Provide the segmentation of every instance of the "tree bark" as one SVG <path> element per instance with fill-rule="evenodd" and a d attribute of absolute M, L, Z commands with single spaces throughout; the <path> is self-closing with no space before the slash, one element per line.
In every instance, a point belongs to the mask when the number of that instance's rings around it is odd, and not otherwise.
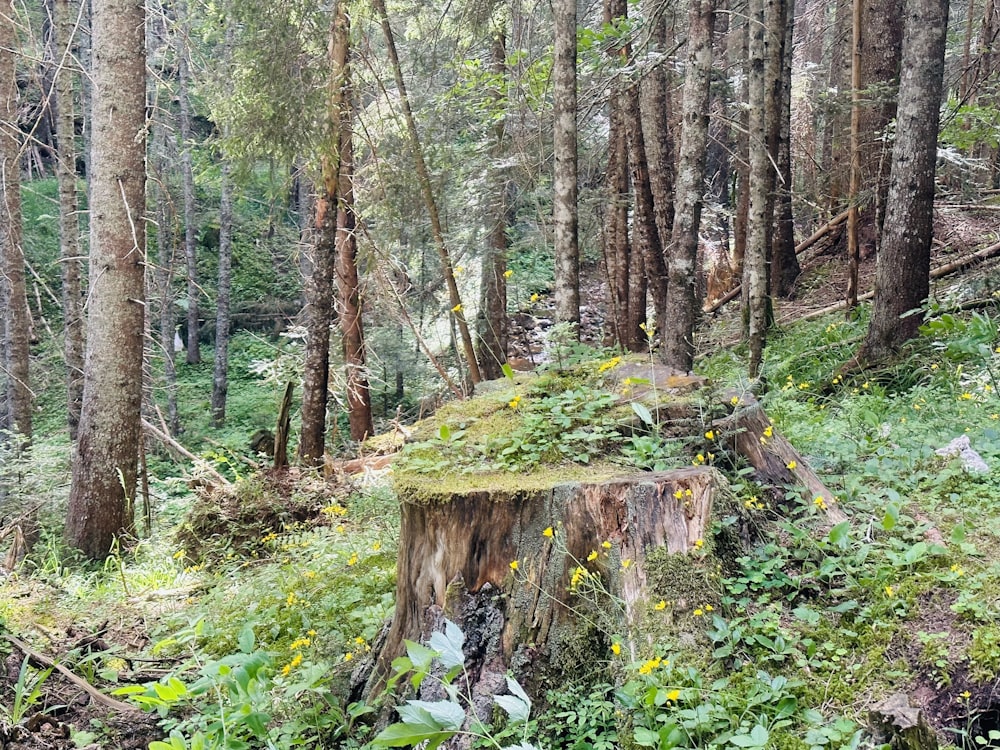
<path fill-rule="evenodd" d="M 894 145 L 883 243 L 877 258 L 875 287 L 876 291 L 868 333 L 858 356 L 861 361 L 878 362 L 916 334 L 921 321 L 921 315 L 905 314 L 920 307 L 927 298 L 929 290 L 930 251 L 933 231 L 933 204 L 939 110 L 943 86 L 944 58 L 949 0 L 907 0 L 906 6 L 896 140 Z"/>
<path fill-rule="evenodd" d="M 179 115 L 179 131 L 181 142 L 181 161 L 184 228 L 184 248 L 187 290 L 187 342 L 186 363 L 196 364 L 201 362 L 199 339 L 199 309 L 200 291 L 197 276 L 197 230 L 195 210 L 195 192 L 193 166 L 193 142 L 191 124 L 190 85 L 187 6 L 185 0 L 180 0 L 177 9 L 181 36 L 177 52 Z"/>
<path fill-rule="evenodd" d="M 640 82 L 641 122 L 647 159 L 650 186 L 653 199 L 653 211 L 659 236 L 665 241 L 671 236 L 673 227 L 675 167 L 673 138 L 670 126 L 672 107 L 670 65 L 663 59 L 659 59 Z M 668 57 L 670 44 L 666 17 L 670 11 L 669 4 L 663 0 L 644 0 L 646 15 L 650 22 L 649 45 L 650 56 Z M 621 1 L 621 10 L 617 15 L 626 16 L 628 3 Z"/>
<path fill-rule="evenodd" d="M 773 6 L 774 0 L 750 0 L 748 12 L 749 35 L 748 82 L 749 119 L 749 199 L 747 245 L 743 279 L 746 302 L 750 355 L 748 368 L 751 377 L 756 378 L 761 371 L 768 321 L 768 252 L 771 221 L 769 197 L 773 183 L 773 173 L 768 155 L 768 131 L 765 113 L 768 90 L 766 74 L 766 59 L 773 52 L 768 43 L 767 8 Z"/>
<path fill-rule="evenodd" d="M 339 183 L 343 156 L 340 142 L 343 125 L 343 107 L 346 94 L 349 43 L 344 2 L 338 2 L 331 21 L 328 52 L 331 71 L 326 115 L 328 132 L 327 141 L 320 156 L 321 170 L 320 192 L 316 199 L 312 272 L 307 289 L 307 336 L 304 368 L 300 439 L 298 449 L 299 460 L 305 465 L 316 467 L 322 465 L 324 459 L 329 377 L 329 345 L 334 313 L 334 288 L 337 260 Z"/>
<path fill-rule="evenodd" d="M 777 149 L 775 156 L 777 175 L 775 195 L 773 258 L 771 272 L 773 281 L 772 286 L 776 296 L 787 298 L 792 295 L 800 270 L 795 248 L 794 223 L 792 197 L 794 187 L 793 183 L 791 147 L 791 98 L 794 26 L 794 0 L 782 0 L 783 11 L 776 20 L 773 35 L 781 39 L 780 66 L 776 111 Z"/>
<path fill-rule="evenodd" d="M 703 196 L 705 191 L 705 170 L 708 141 L 709 109 L 715 15 L 715 0 L 692 0 L 689 7 L 688 24 L 688 46 L 682 109 L 682 131 L 677 176 L 673 233 L 668 264 L 668 282 L 666 315 L 670 325 L 661 329 L 664 363 L 682 372 L 692 370 L 694 355 L 694 332 L 697 310 L 696 279 L 696 263 Z"/>
<path fill-rule="evenodd" d="M 706 572 L 716 564 L 701 551 L 714 540 L 710 536 L 714 503 L 727 496 L 726 481 L 713 469 L 689 468 L 665 473 L 628 476 L 584 483 L 569 483 L 532 491 L 473 490 L 441 500 L 426 501 L 402 494 L 402 516 L 395 613 L 370 684 L 377 684 L 387 675 L 392 660 L 404 652 L 404 640 L 423 642 L 445 614 L 463 628 L 468 644 L 494 644 L 476 655 L 469 677 L 472 688 L 487 683 L 493 670 L 502 674 L 511 667 L 532 693 L 547 677 L 564 676 L 582 666 L 592 670 L 592 653 L 610 653 L 610 642 L 585 643 L 580 630 L 587 617 L 598 617 L 609 632 L 622 632 L 661 598 L 672 600 L 671 611 L 661 616 L 696 620 L 692 610 L 715 599 L 708 591 Z M 695 572 L 681 586 L 645 563 L 656 555 Z M 595 602 L 601 613 L 591 613 L 585 593 L 588 580 L 600 580 L 613 599 Z M 591 629 L 589 639 L 602 641 L 607 637 Z M 704 591 L 691 583 L 702 578 L 707 583 Z M 574 655 L 588 659 L 586 666 L 574 661 Z"/>
<path fill-rule="evenodd" d="M 553 88 L 554 113 L 553 118 L 554 157 L 553 190 L 553 221 L 554 235 L 556 316 L 558 321 L 575 325 L 575 335 L 579 336 L 580 308 L 578 222 L 578 185 L 576 60 L 577 50 L 577 0 L 553 0 L 554 25 Z"/>
<path fill-rule="evenodd" d="M 371 398 L 367 374 L 366 353 L 357 254 L 356 214 L 354 200 L 353 99 L 351 90 L 349 59 L 349 20 L 345 12 L 339 22 L 344 27 L 337 32 L 344 35 L 345 53 L 343 81 L 345 92 L 340 103 L 341 107 L 339 143 L 340 147 L 340 165 L 338 185 L 338 203 L 337 230 L 338 260 L 336 270 L 338 296 L 337 313 L 341 328 L 346 374 L 346 396 L 351 439 L 359 443 L 374 434 L 371 409 Z"/>
<path fill-rule="evenodd" d="M 142 221 L 145 205 L 146 98 L 144 41 L 145 5 L 137 0 L 92 0 L 93 24 L 93 133 L 91 161 L 89 311 L 82 414 L 74 458 L 66 528 L 66 542 L 92 559 L 105 558 L 111 550 L 116 537 L 131 528 L 140 428 L 144 294 L 145 233 Z"/>
<path fill-rule="evenodd" d="M 69 0 L 54 0 L 54 29 L 58 68 L 55 75 L 56 113 L 56 133 L 58 152 L 57 169 L 60 210 L 60 250 L 64 328 L 64 343 L 63 350 L 66 368 L 67 404 L 67 419 L 71 440 L 76 441 L 82 400 L 84 337 L 81 283 L 80 227 L 78 212 L 73 84 L 74 68 L 71 64 L 75 19 L 71 13 Z"/>
<path fill-rule="evenodd" d="M 230 304 L 233 227 L 232 189 L 228 161 L 223 157 L 221 169 L 220 206 L 219 219 L 220 225 L 218 271 L 218 284 L 216 304 L 215 339 L 213 369 L 213 384 L 211 400 L 212 422 L 214 427 L 221 428 L 225 425 L 228 384 L 228 349 L 230 334 Z"/>
<path fill-rule="evenodd" d="M 32 392 L 29 386 L 30 336 L 30 315 L 27 302 L 25 279 L 25 262 L 23 253 L 20 181 L 20 151 L 22 140 L 18 116 L 18 93 L 15 52 L 18 48 L 15 9 L 6 2 L 0 17 L 0 96 L 3 106 L 0 125 L 0 223 L 0 305 L 2 309 L 2 356 L 0 360 L 5 376 L 5 409 L 0 414 L 0 428 L 14 430 L 28 440 L 32 434 Z"/>
<path fill-rule="evenodd" d="M 490 380 L 502 377 L 502 365 L 507 362 L 507 276 L 506 271 L 508 216 L 510 209 L 508 194 L 511 188 L 509 170 L 503 164 L 507 151 L 507 137 L 504 117 L 498 117 L 492 131 L 492 161 L 489 182 L 492 198 L 488 213 L 487 244 L 482 266 L 480 303 L 477 321 L 478 325 L 477 357 L 484 380 Z M 499 29 L 492 40 L 492 72 L 502 80 L 507 79 L 505 33 Z M 489 93 L 493 106 L 499 108 L 505 105 L 500 90 L 494 90 Z"/>
<path fill-rule="evenodd" d="M 163 123 L 153 123 L 153 169 L 157 214 L 157 224 L 156 237 L 158 254 L 155 280 L 159 305 L 159 339 L 163 357 L 164 379 L 164 390 L 167 402 L 167 425 L 171 434 L 178 435 L 180 426 L 177 399 L 176 358 L 176 342 L 180 341 L 175 315 L 173 287 L 175 252 L 175 217 L 164 172 L 164 165 L 168 158 L 165 152 L 167 140 Z"/>

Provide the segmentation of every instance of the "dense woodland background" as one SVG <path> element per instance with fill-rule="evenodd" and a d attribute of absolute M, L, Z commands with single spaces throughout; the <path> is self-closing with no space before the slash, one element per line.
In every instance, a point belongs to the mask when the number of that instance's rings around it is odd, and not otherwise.
<path fill-rule="evenodd" d="M 348 502 L 319 478 L 341 473 L 347 459 L 385 451 L 384 432 L 413 443 L 412 423 L 449 403 L 495 392 L 497 378 L 519 391 L 496 402 L 537 431 L 508 427 L 482 445 L 538 439 L 555 412 L 605 447 L 625 441 L 627 465 L 647 469 L 714 461 L 708 422 L 678 451 L 652 434 L 628 437 L 601 412 L 610 396 L 547 377 L 592 359 L 603 374 L 631 355 L 681 375 L 700 371 L 760 396 L 780 426 L 812 448 L 828 442 L 844 455 L 819 459 L 852 502 L 877 504 L 888 535 L 886 563 L 870 576 L 859 573 L 875 542 L 824 529 L 816 543 L 784 527 L 784 543 L 744 563 L 743 591 L 757 591 L 784 562 L 801 573 L 814 555 L 836 558 L 849 585 L 819 593 L 833 609 L 853 595 L 865 625 L 911 614 L 931 596 L 915 583 L 904 614 L 897 574 L 928 572 L 947 555 L 920 540 L 925 520 L 899 496 L 933 482 L 891 451 L 929 452 L 877 432 L 933 412 L 935 437 L 963 419 L 995 444 L 996 283 L 991 261 L 1000 253 L 1000 6 L 996 0 L 761 0 L 470 2 L 231 0 L 219 3 L 48 0 L 0 7 L 0 159 L 4 202 L 0 217 L 0 503 L 11 570 L 26 559 L 44 579 L 118 570 L 129 594 L 124 555 L 147 556 L 161 529 L 184 517 L 174 563 L 189 577 L 241 555 L 281 551 L 281 565 L 312 565 L 294 553 L 300 498 L 322 498 L 324 522 L 364 547 L 316 552 L 344 567 L 340 593 L 314 591 L 330 619 L 291 614 L 296 588 L 238 633 L 223 622 L 255 607 L 231 592 L 205 595 L 229 615 L 203 614 L 177 642 L 198 644 L 197 663 L 238 651 L 249 659 L 324 633 L 339 664 L 308 658 L 315 741 L 361 743 L 344 664 L 364 654 L 391 605 L 394 499 L 369 488 Z M 650 716 L 713 674 L 708 668 L 625 699 L 607 684 L 587 695 L 595 725 L 624 709 L 636 745 L 674 747 Z M 449 412 L 436 437 L 420 436 L 410 469 L 461 474 L 477 456 L 462 412 Z M 994 700 L 968 665 L 947 697 L 965 687 L 965 737 L 992 740 Z M 762 747 L 787 718 L 782 713 L 716 732 L 717 746 Z M 813 634 L 807 669 L 831 669 L 840 648 L 875 648 L 863 638 Z M 286 678 L 303 663 L 267 661 L 277 716 L 300 698 Z M 806 746 L 859 746 L 854 724 L 831 720 Z M 218 510 L 204 510 L 177 478 L 191 461 L 191 482 L 223 491 Z M 544 437 L 578 464 L 598 457 L 563 433 Z M 928 624 L 917 664 L 933 673 L 942 640 Z M 821 433 L 839 388 L 847 399 L 879 395 L 879 408 L 846 405 Z M 747 510 L 765 510 L 736 465 L 730 478 Z M 718 616 L 711 643 L 739 651 L 739 634 Z M 748 600 L 731 592 L 714 601 L 739 623 Z M 958 582 L 966 558 L 951 557 L 934 584 Z M 276 568 L 249 585 L 289 587 Z M 530 468 L 512 447 L 502 468 L 517 473 Z M 974 523 L 952 519 L 961 553 Z M 766 683 L 776 706 L 791 695 L 768 674 Z M 773 643 L 778 623 L 744 622 Z M 637 669 L 647 664 L 638 637 L 627 653 Z M 813 663 L 817 644 L 833 644 L 829 663 Z M 972 267 L 978 272 L 956 289 L 944 281 Z M 214 525 L 228 529 L 226 546 L 203 535 Z M 847 469 L 892 454 L 892 467 Z M 859 424 L 864 435 L 852 449 L 839 444 Z M 883 473 L 895 496 L 867 489 Z M 547 392 L 518 378 L 537 369 Z M 958 726 L 942 702 L 937 725 Z M 812 585 L 795 578 L 789 603 Z M 846 714 L 849 679 L 834 703 Z M 582 693 L 548 698 L 572 707 Z M 690 747 L 709 737 L 688 731 Z"/>

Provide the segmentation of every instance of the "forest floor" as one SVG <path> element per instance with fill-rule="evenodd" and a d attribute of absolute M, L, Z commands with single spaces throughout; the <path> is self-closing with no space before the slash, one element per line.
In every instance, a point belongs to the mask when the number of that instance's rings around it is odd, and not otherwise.
<path fill-rule="evenodd" d="M 293 706 L 304 690 L 333 714 L 331 691 L 349 681 L 352 661 L 362 657 L 391 607 L 397 529 L 395 503 L 380 471 L 357 478 L 292 476 L 259 478 L 196 500 L 176 476 L 154 482 L 158 511 L 156 534 L 115 555 L 100 569 L 81 569 L 66 562 L 56 537 L 43 535 L 23 570 L 0 582 L 0 748 L 15 750 L 144 749 L 178 723 L 177 713 L 204 712 L 199 730 L 209 733 L 218 722 L 241 726 L 257 714 L 293 723 L 295 711 L 263 708 L 278 695 Z M 972 745 L 974 733 L 991 743 L 1000 727 L 1000 560 L 1000 518 L 993 509 L 1000 473 L 968 478 L 960 469 L 927 469 L 927 456 L 943 435 L 968 433 L 990 463 L 1000 460 L 1000 441 L 993 420 L 1000 404 L 986 369 L 964 358 L 964 345 L 979 335 L 992 350 L 998 346 L 995 317 L 978 333 L 970 326 L 945 331 L 908 366 L 926 375 L 921 386 L 895 387 L 889 374 L 860 380 L 836 395 L 817 385 L 859 341 L 863 323 L 841 325 L 842 313 L 799 328 L 792 321 L 842 300 L 846 284 L 843 256 L 831 251 L 805 254 L 794 300 L 779 305 L 780 336 L 771 382 L 787 384 L 768 409 L 771 416 L 812 461 L 856 498 L 856 517 L 876 527 L 892 514 L 910 518 L 907 535 L 887 542 L 885 552 L 872 552 L 871 527 L 852 554 L 829 543 L 822 551 L 857 579 L 872 578 L 849 595 L 867 610 L 871 627 L 891 630 L 869 664 L 865 653 L 832 654 L 829 662 L 809 658 L 807 667 L 829 681 L 820 704 L 857 719 L 892 680 L 950 741 Z M 996 231 L 996 213 L 944 208 L 937 215 L 934 267 L 979 250 Z M 88 691 L 36 657 L 57 661 L 113 702 L 115 690 L 198 671 L 201 681 L 181 683 L 178 695 L 147 691 L 146 712 L 101 706 Z M 735 339 L 736 302 L 715 316 L 701 361 L 710 377 L 733 378 L 740 355 L 717 347 Z M 939 301 L 988 300 L 997 283 L 996 260 L 935 285 Z M 222 665 L 226 653 L 265 658 L 273 676 L 263 696 L 227 681 Z M 518 336 L 521 357 L 546 359 L 541 331 L 549 328 L 544 302 L 524 317 Z M 586 330 L 599 339 L 603 285 L 596 269 L 587 278 Z M 299 658 L 304 650 L 315 672 L 306 688 L 280 679 Z M 41 471 L 57 474 L 66 467 L 63 445 L 41 454 Z M 838 633 L 829 642 L 873 643 L 869 637 Z M 885 669 L 881 679 L 835 676 L 837 669 L 856 676 Z M 345 735 L 322 746 L 359 745 Z M 860 277 L 873 278 L 873 258 L 867 258 Z M 781 626 L 792 631 L 795 618 L 785 612 Z M 216 714 L 203 700 L 218 693 Z M 31 646 L 31 657 L 4 632 Z M 788 558 L 787 572 L 803 564 Z"/>

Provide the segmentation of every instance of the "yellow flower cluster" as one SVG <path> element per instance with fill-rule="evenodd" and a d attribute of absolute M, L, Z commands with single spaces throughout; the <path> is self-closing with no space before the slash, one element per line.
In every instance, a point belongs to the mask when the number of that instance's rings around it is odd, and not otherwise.
<path fill-rule="evenodd" d="M 639 674 L 647 675 L 651 673 L 662 665 L 667 666 L 670 662 L 665 662 L 659 658 L 645 661 L 638 669 Z"/>
<path fill-rule="evenodd" d="M 327 515 L 341 517 L 347 514 L 347 509 L 336 502 L 321 509 L 320 513 Z"/>
<path fill-rule="evenodd" d="M 621 363 L 621 356 L 615 356 L 601 364 L 598 369 L 598 373 L 603 373 L 616 367 Z"/>
<path fill-rule="evenodd" d="M 752 496 L 749 500 L 744 501 L 744 505 L 747 509 L 754 510 L 761 510 L 766 508 L 766 504 L 765 504 L 758 499 L 757 496 Z"/>
<path fill-rule="evenodd" d="M 508 406 L 513 410 L 515 410 L 518 408 L 522 398 L 520 395 L 515 395 L 513 399 L 508 402 Z"/>
<path fill-rule="evenodd" d="M 823 511 L 827 510 L 827 504 L 822 496 L 818 496 L 814 499 L 813 503 L 817 508 L 818 510 Z"/>
<path fill-rule="evenodd" d="M 710 604 L 704 604 L 703 606 L 698 608 L 694 609 L 692 614 L 697 617 L 701 617 L 708 613 L 714 612 L 714 607 Z"/>
<path fill-rule="evenodd" d="M 542 535 L 547 538 L 553 538 L 557 532 L 550 526 L 543 530 Z"/>

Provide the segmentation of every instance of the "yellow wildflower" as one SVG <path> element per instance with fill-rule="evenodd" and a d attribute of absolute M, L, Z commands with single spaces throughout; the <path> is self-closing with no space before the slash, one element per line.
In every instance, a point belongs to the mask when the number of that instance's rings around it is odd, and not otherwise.
<path fill-rule="evenodd" d="M 763 432 L 763 436 L 770 439 L 773 435 L 773 425 L 768 425 Z"/>
<path fill-rule="evenodd" d="M 519 562 L 516 560 L 512 560 L 509 564 L 510 569 L 513 571 L 517 571 L 519 566 Z"/>
<path fill-rule="evenodd" d="M 533 293 L 530 298 L 530 302 L 534 303 L 539 301 L 540 297 L 537 293 Z"/>
<path fill-rule="evenodd" d="M 372 546 L 372 550 L 378 552 L 381 548 L 381 542 L 379 541 L 375 541 Z"/>
<path fill-rule="evenodd" d="M 505 279 L 509 279 L 513 275 L 514 271 L 510 269 L 506 269 L 503 275 Z"/>
<path fill-rule="evenodd" d="M 892 598 L 894 595 L 894 590 L 892 586 L 888 585 L 884 587 L 884 591 L 887 597 Z"/>
<path fill-rule="evenodd" d="M 312 629 L 311 629 L 307 631 L 307 636 L 311 637 L 315 637 L 318 634 L 316 630 Z"/>
<path fill-rule="evenodd" d="M 286 606 L 294 606 L 299 600 L 295 592 L 290 592 L 286 598 Z"/>
<path fill-rule="evenodd" d="M 713 430 L 710 430 L 705 433 L 705 438 L 709 440 L 713 440 L 715 439 L 715 435 Z"/>
<path fill-rule="evenodd" d="M 970 392 L 965 392 L 960 396 L 960 400 L 970 400 L 974 397 L 973 396 Z"/>
<path fill-rule="evenodd" d="M 674 496 L 678 500 L 682 498 L 683 494 L 682 490 L 679 489 L 675 491 Z"/>
<path fill-rule="evenodd" d="M 956 576 L 960 576 L 964 575 L 964 571 L 961 566 L 957 564 L 953 564 L 950 569 Z"/>
<path fill-rule="evenodd" d="M 736 406 L 738 405 L 740 400 L 739 397 L 735 395 L 731 397 L 730 402 L 731 405 Z"/>
<path fill-rule="evenodd" d="M 550 526 L 543 530 L 542 535 L 545 537 L 550 538 L 554 537 L 555 533 L 554 528 Z"/>
<path fill-rule="evenodd" d="M 598 558 L 598 554 L 596 550 L 592 550 L 588 555 L 586 559 L 587 559 L 588 562 L 591 562 Z"/>
<path fill-rule="evenodd" d="M 614 655 L 620 655 L 621 651 L 621 647 L 619 643 L 615 642 L 612 643 L 610 648 Z"/>
<path fill-rule="evenodd" d="M 661 600 L 654 606 L 654 610 L 658 611 L 662 611 L 666 608 L 667 604 L 665 600 Z"/>
<path fill-rule="evenodd" d="M 450 310 L 454 313 L 458 313 L 462 312 L 463 308 L 462 304 L 458 303 Z"/>
<path fill-rule="evenodd" d="M 867 381 L 863 383 L 861 387 L 865 390 L 869 389 L 869 384 Z"/>
<path fill-rule="evenodd" d="M 598 372 L 601 373 L 605 372 L 618 366 L 621 362 L 621 356 L 616 356 L 601 364 L 598 369 Z"/>
<path fill-rule="evenodd" d="M 311 638 L 298 638 L 289 645 L 289 650 L 295 651 L 304 647 L 308 647 L 311 643 Z"/>
<path fill-rule="evenodd" d="M 345 662 L 350 661 L 353 659 L 353 654 L 352 652 L 348 652 L 344 654 L 344 660 Z"/>
<path fill-rule="evenodd" d="M 824 511 L 827 509 L 827 504 L 822 496 L 817 496 L 813 502 L 814 504 L 819 510 Z"/>
<path fill-rule="evenodd" d="M 661 660 L 657 657 L 656 659 L 648 660 L 643 663 L 638 670 L 640 674 L 646 675 L 651 674 L 653 670 L 660 666 Z"/>
<path fill-rule="evenodd" d="M 693 611 L 693 615 L 697 617 L 700 617 L 704 615 L 704 610 L 701 608 L 697 608 Z"/>
<path fill-rule="evenodd" d="M 519 406 L 522 397 L 520 395 L 516 395 L 512 400 L 508 402 L 508 406 L 515 411 Z"/>
<path fill-rule="evenodd" d="M 362 636 L 359 636 L 355 637 L 354 642 L 358 645 L 363 645 L 365 644 L 365 640 Z"/>
<path fill-rule="evenodd" d="M 788 469 L 793 471 L 795 470 L 797 466 L 797 462 L 795 460 L 791 460 L 786 466 Z"/>
<path fill-rule="evenodd" d="M 342 524 L 338 524 L 335 528 L 335 532 L 340 533 L 344 533 L 346 527 Z"/>
<path fill-rule="evenodd" d="M 694 545 L 695 549 L 702 549 L 704 546 L 704 540 L 700 538 L 694 542 Z"/>
<path fill-rule="evenodd" d="M 454 275 L 458 275 L 465 271 L 465 267 L 463 266 L 459 265 L 454 267 Z"/>
<path fill-rule="evenodd" d="M 676 702 L 679 698 L 680 694 L 680 690 L 676 689 L 669 691 L 667 695 L 667 700 L 671 702 Z"/>
<path fill-rule="evenodd" d="M 611 548 L 611 542 L 606 540 L 607 541 L 602 542 L 601 547 L 607 550 Z"/>
<path fill-rule="evenodd" d="M 702 453 L 698 453 L 692 462 L 696 466 L 705 462 L 705 457 Z"/>
<path fill-rule="evenodd" d="M 179 550 L 173 554 L 173 559 L 178 560 L 182 559 L 185 555 L 187 553 L 183 550 Z"/>
<path fill-rule="evenodd" d="M 353 566 L 358 563 L 359 558 L 357 553 L 353 553 L 347 562 L 347 566 Z"/>
<path fill-rule="evenodd" d="M 621 566 L 623 569 L 627 569 L 632 564 L 632 560 L 628 558 L 621 560 Z"/>
<path fill-rule="evenodd" d="M 706 612 L 710 612 L 714 611 L 714 607 L 710 604 L 706 604 L 704 608 Z"/>

